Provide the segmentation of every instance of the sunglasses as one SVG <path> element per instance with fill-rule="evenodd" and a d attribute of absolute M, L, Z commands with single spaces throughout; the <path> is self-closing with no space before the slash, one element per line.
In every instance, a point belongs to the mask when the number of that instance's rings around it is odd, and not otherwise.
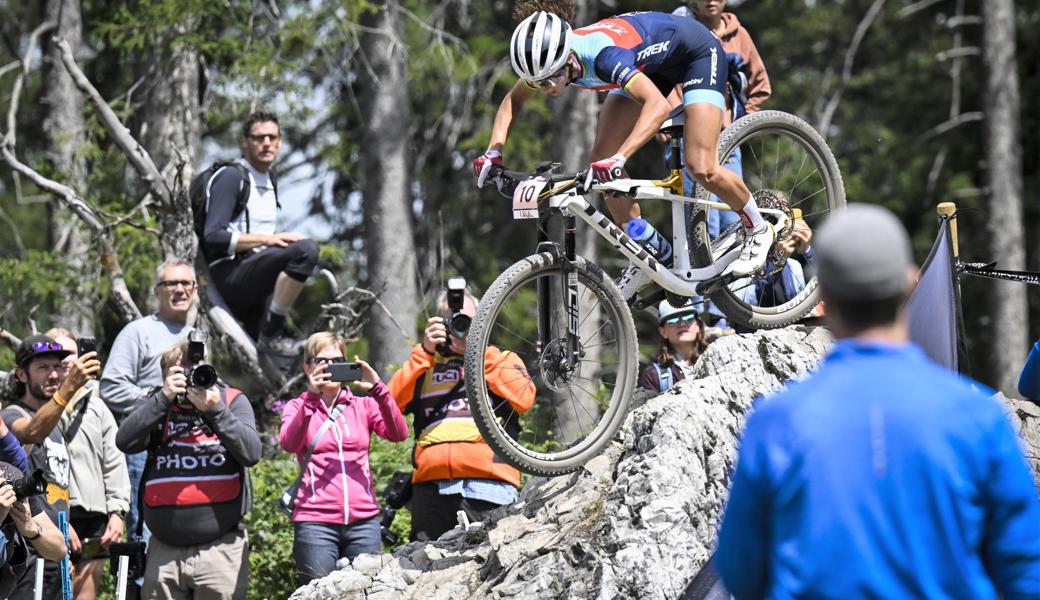
<path fill-rule="evenodd" d="M 55 342 L 42 341 L 38 342 L 35 342 L 31 345 L 33 352 L 60 351 L 64 350 L 61 344 Z"/>
<path fill-rule="evenodd" d="M 186 289 L 192 289 L 196 285 L 196 281 L 182 280 L 164 280 L 157 283 L 156 287 L 163 287 L 167 289 L 172 290 L 180 286 L 184 287 Z"/>
<path fill-rule="evenodd" d="M 555 80 L 562 75 L 567 67 L 565 64 L 564 67 L 562 67 L 554 73 L 544 78 L 537 80 L 531 82 L 541 88 L 546 89 L 556 87 L 556 83 Z M 570 82 L 567 82 L 563 85 L 567 85 Z"/>
<path fill-rule="evenodd" d="M 269 140 L 272 142 L 276 142 L 280 140 L 280 134 L 247 134 L 246 137 L 251 140 L 255 142 L 265 142 Z"/>
<path fill-rule="evenodd" d="M 308 362 L 313 366 L 317 366 L 324 363 L 336 363 L 345 362 L 345 357 L 341 356 L 336 356 L 334 357 L 315 357 L 311 358 Z"/>
<path fill-rule="evenodd" d="M 689 315 L 673 317 L 664 321 L 664 324 L 669 325 L 676 325 L 681 322 L 689 322 L 695 320 L 698 316 L 695 314 L 687 314 Z"/>

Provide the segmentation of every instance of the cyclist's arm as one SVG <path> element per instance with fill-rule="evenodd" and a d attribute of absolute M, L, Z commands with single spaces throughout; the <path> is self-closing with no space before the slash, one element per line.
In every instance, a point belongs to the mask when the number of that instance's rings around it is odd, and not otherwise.
<path fill-rule="evenodd" d="M 520 113 L 523 106 L 532 94 L 531 88 L 522 80 L 518 80 L 509 93 L 505 96 L 500 104 L 494 120 L 490 143 L 488 149 L 493 149 L 500 152 L 507 141 L 514 117 Z"/>
<path fill-rule="evenodd" d="M 641 111 L 631 132 L 617 151 L 627 159 L 632 157 L 634 153 L 653 137 L 658 131 L 661 125 L 666 119 L 670 111 L 670 106 L 668 101 L 653 84 L 647 76 L 642 73 L 638 73 L 632 77 L 624 88 L 626 92 L 642 105 Z"/>

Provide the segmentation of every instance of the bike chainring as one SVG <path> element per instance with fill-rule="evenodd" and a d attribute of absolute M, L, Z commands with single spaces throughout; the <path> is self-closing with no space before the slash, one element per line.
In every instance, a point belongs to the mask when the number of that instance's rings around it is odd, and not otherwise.
<path fill-rule="evenodd" d="M 793 213 L 785 194 L 777 190 L 764 189 L 754 192 L 753 196 L 758 207 L 762 208 L 783 211 L 787 218 L 787 225 L 781 229 L 776 229 L 774 244 L 771 249 L 769 258 L 775 269 L 763 277 L 769 277 L 781 271 L 789 257 L 779 248 L 779 242 L 789 239 L 793 231 L 794 221 Z"/>

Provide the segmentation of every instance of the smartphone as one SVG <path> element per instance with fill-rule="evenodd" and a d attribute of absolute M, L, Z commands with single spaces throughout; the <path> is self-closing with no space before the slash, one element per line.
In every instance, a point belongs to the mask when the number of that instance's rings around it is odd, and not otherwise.
<path fill-rule="evenodd" d="M 361 364 L 356 362 L 345 362 L 343 363 L 328 363 L 327 370 L 331 374 L 330 381 L 335 382 L 351 382 L 360 380 L 362 375 Z"/>
<path fill-rule="evenodd" d="M 82 337 L 77 339 L 78 355 L 82 356 L 90 352 L 96 352 L 97 348 L 96 339 L 92 337 Z"/>

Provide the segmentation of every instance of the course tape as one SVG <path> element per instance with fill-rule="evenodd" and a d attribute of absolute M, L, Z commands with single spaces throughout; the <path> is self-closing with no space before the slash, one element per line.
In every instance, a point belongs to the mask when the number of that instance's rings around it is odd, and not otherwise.
<path fill-rule="evenodd" d="M 991 268 L 997 263 L 966 263 L 958 262 L 957 267 L 959 272 L 985 278 L 1013 281 L 1036 285 L 1040 285 L 1040 273 L 1036 272 L 1000 270 Z"/>

